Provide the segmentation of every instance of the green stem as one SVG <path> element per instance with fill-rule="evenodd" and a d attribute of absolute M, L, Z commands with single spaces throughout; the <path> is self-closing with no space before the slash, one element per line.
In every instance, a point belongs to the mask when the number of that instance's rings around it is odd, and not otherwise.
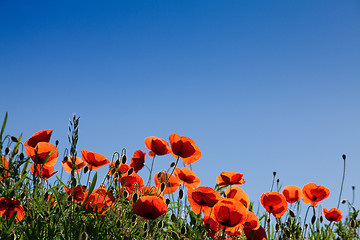
<path fill-rule="evenodd" d="M 150 168 L 149 178 L 147 184 L 148 187 L 151 183 L 151 180 L 153 168 L 156 155 L 157 154 L 155 154 L 152 160 L 151 169 Z"/>
<path fill-rule="evenodd" d="M 344 153 L 342 156 L 344 161 L 342 162 L 344 162 L 343 169 L 343 174 L 341 187 L 338 201 L 337 207 L 338 209 L 340 204 L 341 198 L 343 187 L 345 175 L 346 160 L 346 156 Z"/>

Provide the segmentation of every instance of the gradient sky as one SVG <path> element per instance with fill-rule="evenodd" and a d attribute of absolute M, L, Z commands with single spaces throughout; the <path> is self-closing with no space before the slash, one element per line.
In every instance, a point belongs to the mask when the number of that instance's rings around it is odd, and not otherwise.
<path fill-rule="evenodd" d="M 293 1 L 240 0 L 228 1 L 197 0 L 151 1 L 43 1 L 0 0 L 0 73 L 1 91 L 0 118 L 9 113 L 6 133 L 17 136 L 23 133 L 23 141 L 39 130 L 53 128 L 52 142 L 59 140 L 60 156 L 68 146 L 67 137 L 68 122 L 74 112 L 80 117 L 80 123 L 78 151 L 87 150 L 100 153 L 110 159 L 114 152 L 126 147 L 129 159 L 137 148 L 146 151 L 144 139 L 150 135 L 167 139 L 173 133 L 192 138 L 203 152 L 202 158 L 191 166 L 202 181 L 202 186 L 215 186 L 216 177 L 223 171 L 243 172 L 246 184 L 241 186 L 257 205 L 262 193 L 270 190 L 273 172 L 277 172 L 282 185 L 302 185 L 311 182 L 328 187 L 331 191 L 330 197 L 322 202 L 325 208 L 336 207 L 342 175 L 342 153 L 347 154 L 347 170 L 343 198 L 352 199 L 351 186 L 356 185 L 356 206 L 360 208 L 360 1 L 315 0 Z M 174 159 L 169 155 L 156 158 L 155 171 L 167 168 Z M 138 173 L 147 180 L 148 172 L 144 169 Z M 103 177 L 107 169 L 103 168 L 98 171 Z M 59 171 L 62 165 L 58 161 L 56 166 Z M 148 156 L 145 163 L 151 164 Z"/>

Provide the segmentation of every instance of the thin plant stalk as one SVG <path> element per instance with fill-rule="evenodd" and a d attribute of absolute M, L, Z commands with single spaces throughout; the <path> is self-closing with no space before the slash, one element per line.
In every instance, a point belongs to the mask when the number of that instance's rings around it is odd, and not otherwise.
<path fill-rule="evenodd" d="M 344 153 L 342 156 L 344 165 L 343 166 L 343 173 L 341 187 L 338 201 L 337 208 L 339 208 L 340 204 L 341 198 L 343 187 L 345 177 L 346 165 L 346 156 Z"/>

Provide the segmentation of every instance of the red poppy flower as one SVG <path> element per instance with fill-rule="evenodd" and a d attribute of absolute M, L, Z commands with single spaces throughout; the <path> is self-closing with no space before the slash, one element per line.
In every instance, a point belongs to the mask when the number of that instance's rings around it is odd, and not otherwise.
<path fill-rule="evenodd" d="M 271 213 L 276 217 L 274 218 L 279 218 L 287 212 L 288 206 L 285 196 L 280 193 L 276 192 L 266 192 L 261 195 L 261 203 L 266 210 Z"/>
<path fill-rule="evenodd" d="M 30 137 L 29 139 L 24 142 L 24 146 L 29 147 L 35 148 L 36 145 L 40 142 L 49 142 L 51 137 L 52 132 L 53 130 L 51 129 L 47 129 L 49 130 L 44 130 L 37 132 Z"/>
<path fill-rule="evenodd" d="M 148 155 L 152 157 L 156 155 L 160 155 L 158 156 L 169 154 L 171 151 L 169 144 L 166 140 L 152 136 L 151 137 L 147 137 L 145 140 L 145 146 L 150 150 L 151 150 Z"/>
<path fill-rule="evenodd" d="M 90 172 L 93 169 L 97 169 L 104 166 L 109 163 L 109 160 L 107 159 L 102 155 L 98 153 L 92 152 L 85 150 L 81 150 L 82 156 L 82 160 L 83 160 L 88 163 Z"/>
<path fill-rule="evenodd" d="M 216 180 L 218 185 L 220 186 L 233 185 L 239 185 L 244 184 L 246 183 L 243 178 L 243 174 L 242 174 L 235 172 L 222 172 L 217 178 Z"/>
<path fill-rule="evenodd" d="M 247 211 L 247 216 L 246 220 L 244 224 L 244 228 L 248 228 L 252 230 L 257 230 L 260 226 L 260 222 L 258 218 L 253 212 L 249 211 Z"/>
<path fill-rule="evenodd" d="M 311 203 L 311 205 L 315 207 L 317 204 L 317 203 L 326 198 L 330 195 L 330 190 L 322 185 L 318 186 L 314 183 L 309 183 L 305 185 L 304 184 L 302 191 L 303 195 L 303 199 L 304 203 Z"/>
<path fill-rule="evenodd" d="M 0 215 L 5 219 L 10 219 L 12 215 L 16 212 L 17 212 L 15 219 L 16 222 L 20 221 L 24 218 L 25 214 L 23 207 L 20 205 L 20 201 L 15 199 L 13 200 L 8 198 L 2 197 L 0 199 Z"/>
<path fill-rule="evenodd" d="M 198 187 L 200 184 L 200 178 L 196 176 L 194 172 L 191 170 L 185 167 L 181 169 L 180 168 L 176 168 L 174 172 L 174 173 L 180 180 L 180 181 L 184 182 L 185 187 L 189 188 L 193 188 L 191 189 Z"/>
<path fill-rule="evenodd" d="M 34 148 L 30 147 L 26 147 L 26 151 L 29 157 L 36 163 L 40 165 L 45 164 L 49 166 L 54 166 L 57 161 L 58 155 L 58 151 L 56 147 L 52 144 L 47 142 L 39 142 Z"/>
<path fill-rule="evenodd" d="M 133 190 L 136 188 L 140 189 L 140 187 L 144 185 L 144 182 L 141 176 L 134 172 L 130 175 L 126 174 L 121 175 L 120 181 L 122 186 L 125 186 Z"/>
<path fill-rule="evenodd" d="M 136 150 L 138 151 L 135 151 L 132 158 L 130 163 L 130 167 L 134 168 L 134 170 L 136 173 L 144 167 L 145 157 L 146 153 L 140 150 Z"/>
<path fill-rule="evenodd" d="M 181 157 L 184 163 L 187 165 L 191 164 L 200 159 L 202 153 L 193 140 L 189 138 L 184 136 L 180 137 L 180 136 L 176 134 L 173 134 L 169 136 L 169 143 L 170 141 L 172 153 L 175 158 Z"/>
<path fill-rule="evenodd" d="M 4 178 L 2 177 L 10 176 L 10 174 L 7 169 L 8 169 L 8 165 L 9 163 L 6 157 L 2 156 L 2 162 L 1 160 L 2 165 L 0 167 L 0 181 Z"/>
<path fill-rule="evenodd" d="M 55 197 L 51 194 L 49 194 L 48 197 L 47 201 L 49 202 L 49 205 L 54 207 L 54 205 L 55 207 L 57 203 L 55 201 Z"/>
<path fill-rule="evenodd" d="M 84 162 L 81 158 L 77 157 L 75 159 L 75 167 L 74 171 L 75 173 L 79 173 L 80 172 L 82 168 L 86 166 L 86 162 Z M 65 171 L 69 173 L 72 171 L 72 158 L 75 158 L 73 157 L 68 157 L 67 160 L 63 160 L 62 163 L 62 165 Z"/>
<path fill-rule="evenodd" d="M 104 198 L 105 196 L 105 199 L 108 205 L 110 205 L 115 202 L 116 199 L 115 198 L 111 192 L 107 190 L 105 186 L 101 186 L 99 187 L 92 192 L 103 196 Z"/>
<path fill-rule="evenodd" d="M 342 217 L 342 213 L 339 209 L 333 208 L 332 208 L 329 210 L 328 211 L 325 207 L 323 210 L 323 214 L 324 214 L 326 219 L 329 221 L 333 222 L 337 222 L 341 220 L 343 216 Z"/>
<path fill-rule="evenodd" d="M 245 191 L 239 187 L 235 186 L 231 186 L 225 190 L 225 195 L 227 198 L 231 198 L 240 201 L 247 209 L 249 205 L 249 197 Z"/>
<path fill-rule="evenodd" d="M 217 221 L 222 225 L 226 227 L 234 227 L 236 226 L 242 229 L 244 223 L 245 223 L 246 219 L 247 211 L 244 205 L 237 201 L 233 199 L 225 199 L 218 201 L 214 206 L 213 210 Z"/>
<path fill-rule="evenodd" d="M 57 173 L 57 172 L 58 171 L 54 172 L 54 166 L 44 164 L 44 165 L 37 164 L 36 171 L 35 170 L 35 164 L 33 163 L 30 167 L 31 172 L 34 173 L 35 171 L 35 176 L 40 177 L 46 179 L 50 178 L 52 176 Z"/>
<path fill-rule="evenodd" d="M 73 196 L 73 200 L 77 202 L 81 202 L 82 203 L 85 199 L 88 193 L 87 189 L 86 191 L 86 186 L 78 185 L 72 189 L 73 188 L 68 188 L 64 185 L 65 192 L 66 192 L 68 196 Z"/>
<path fill-rule="evenodd" d="M 301 199 L 302 197 L 302 189 L 300 187 L 292 185 L 287 185 L 289 186 L 284 187 L 282 191 L 282 192 L 286 199 L 288 203 L 293 203 Z"/>
<path fill-rule="evenodd" d="M 159 188 L 162 186 L 160 186 L 163 181 L 166 185 L 165 188 L 163 192 L 165 194 L 170 194 L 176 191 L 180 185 L 181 182 L 178 177 L 177 177 L 173 175 L 170 176 L 170 174 L 165 172 L 160 172 L 155 174 L 154 178 L 156 186 Z"/>
<path fill-rule="evenodd" d="M 96 213 L 102 214 L 109 210 L 112 204 L 114 203 L 115 199 L 113 195 L 109 192 L 107 192 L 106 188 L 102 186 L 92 192 L 88 198 L 85 204 L 85 208 L 92 213 Z"/>
<path fill-rule="evenodd" d="M 119 167 L 118 168 L 115 172 L 113 172 L 113 170 L 115 167 L 116 162 L 114 161 L 110 163 L 109 168 L 109 173 L 108 173 L 110 176 L 115 175 L 113 173 L 118 173 L 120 176 L 126 173 L 127 173 L 130 168 L 130 166 L 126 164 L 120 163 Z"/>
<path fill-rule="evenodd" d="M 133 208 L 132 210 L 134 214 L 138 215 L 146 219 L 155 219 L 166 213 L 168 211 L 166 203 L 164 198 L 155 196 L 142 196 L 134 203 Z"/>
<path fill-rule="evenodd" d="M 257 230 L 253 231 L 252 229 L 244 227 L 244 233 L 247 239 L 248 240 L 267 240 L 267 237 L 266 232 L 264 228 L 260 226 Z"/>
<path fill-rule="evenodd" d="M 142 196 L 148 196 L 146 195 L 157 196 L 164 196 L 162 195 L 164 194 L 160 193 L 160 189 L 154 186 L 150 186 L 145 185 L 141 186 L 140 191 Z"/>
<path fill-rule="evenodd" d="M 187 194 L 187 198 L 194 213 L 199 214 L 203 210 L 206 216 L 210 213 L 212 207 L 222 198 L 219 192 L 215 191 L 213 188 L 209 187 L 199 187 L 195 189 L 188 189 Z"/>
<path fill-rule="evenodd" d="M 204 222 L 205 228 L 207 224 L 209 226 L 208 231 L 209 236 L 213 238 L 215 238 L 218 234 L 223 228 L 223 226 L 219 223 L 218 223 L 216 219 L 212 214 L 211 216 L 205 215 L 204 218 Z"/>

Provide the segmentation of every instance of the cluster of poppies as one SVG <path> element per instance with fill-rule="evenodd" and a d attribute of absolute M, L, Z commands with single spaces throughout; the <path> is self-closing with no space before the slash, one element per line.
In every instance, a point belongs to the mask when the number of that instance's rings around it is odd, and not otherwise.
<path fill-rule="evenodd" d="M 312 207 L 316 207 L 319 202 L 327 198 L 330 194 L 330 190 L 324 186 L 320 185 L 319 186 L 314 183 L 309 183 L 304 185 L 302 189 L 298 186 L 290 185 L 283 188 L 282 193 L 276 192 L 271 192 L 263 193 L 261 197 L 261 203 L 266 210 L 270 213 L 276 218 L 279 218 L 287 212 L 288 207 L 288 203 L 294 203 L 302 199 L 304 203 L 308 204 L 310 203 Z M 332 222 L 337 222 L 341 220 L 342 214 L 340 210 L 335 208 L 328 210 L 324 207 L 323 212 L 326 219 Z"/>
<path fill-rule="evenodd" d="M 133 213 L 147 219 L 156 219 L 168 211 L 166 199 L 163 194 L 173 194 L 181 184 L 187 188 L 187 199 L 193 212 L 197 214 L 202 214 L 210 236 L 215 238 L 221 231 L 225 232 L 230 236 L 245 235 L 249 239 L 266 239 L 265 230 L 261 227 L 258 217 L 252 212 L 248 210 L 250 203 L 249 198 L 245 191 L 236 185 L 246 184 L 242 174 L 235 172 L 222 172 L 216 179 L 217 184 L 221 189 L 225 189 L 223 195 L 210 187 L 200 186 L 200 179 L 193 171 L 186 167 L 178 168 L 177 164 L 180 158 L 186 166 L 200 159 L 202 153 L 193 140 L 187 137 L 173 134 L 169 136 L 169 142 L 164 139 L 152 136 L 145 139 L 145 147 L 150 150 L 148 154 L 154 160 L 156 156 L 172 154 L 176 160 L 171 172 L 159 172 L 154 174 L 155 187 L 150 185 L 151 181 L 149 180 L 146 186 L 143 179 L 138 173 L 144 166 L 146 153 L 140 150 L 135 151 L 129 164 L 119 159 L 111 162 L 101 154 L 85 150 L 81 150 L 81 158 L 73 156 L 66 157 L 61 161 L 64 171 L 78 173 L 85 167 L 91 171 L 109 164 L 108 174 L 121 184 L 121 188 L 116 189 L 118 195 L 130 201 Z M 263 193 L 260 200 L 263 207 L 276 218 L 283 216 L 288 211 L 288 203 L 293 203 L 303 199 L 304 203 L 309 203 L 314 207 L 322 200 L 328 197 L 330 193 L 329 189 L 309 182 L 302 188 L 292 185 L 284 187 L 282 193 L 276 192 L 269 192 Z M 52 129 L 37 132 L 24 143 L 27 155 L 33 160 L 30 169 L 34 176 L 47 179 L 54 175 L 54 166 L 58 158 L 58 149 L 50 141 Z M 70 187 L 64 186 L 65 193 L 74 201 L 84 205 L 89 212 L 102 214 L 111 209 L 116 202 L 113 192 L 101 186 L 91 192 L 82 185 Z M 21 221 L 24 217 L 25 213 L 18 200 L 1 197 L 0 202 L 0 214 L 4 219 L 9 219 L 17 211 L 15 221 Z M 324 209 L 323 213 L 329 221 L 338 222 L 342 217 L 340 210 L 333 208 L 330 210 Z M 2 167 L 6 169 L 8 165 L 7 159 L 2 156 Z M 0 176 L 0 180 L 7 175 L 2 172 Z"/>

